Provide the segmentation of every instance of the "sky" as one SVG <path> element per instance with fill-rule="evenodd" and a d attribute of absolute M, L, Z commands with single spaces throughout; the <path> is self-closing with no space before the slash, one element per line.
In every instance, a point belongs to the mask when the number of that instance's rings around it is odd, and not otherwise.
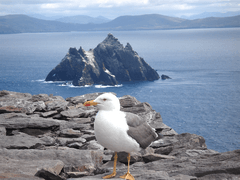
<path fill-rule="evenodd" d="M 63 16 L 87 15 L 92 17 L 103 16 L 110 19 L 125 15 L 132 15 L 155 14 L 159 14 L 171 16 L 177 16 L 177 17 L 194 15 L 199 14 L 205 12 L 220 12 L 224 13 L 230 11 L 240 11 L 240 0 L 0 0 L 0 16 L 11 14 L 38 14 L 43 15 L 48 17 Z"/>

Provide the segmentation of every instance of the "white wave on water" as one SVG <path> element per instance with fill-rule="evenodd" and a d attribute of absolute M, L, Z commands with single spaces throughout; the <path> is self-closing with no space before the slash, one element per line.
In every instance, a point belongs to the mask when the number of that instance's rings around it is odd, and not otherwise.
<path fill-rule="evenodd" d="M 37 80 L 31 80 L 31 82 L 44 82 L 46 80 L 44 79 L 41 79 Z"/>
<path fill-rule="evenodd" d="M 79 86 L 75 86 L 71 83 L 64 83 L 57 86 L 64 86 L 62 87 L 66 86 L 72 88 L 78 88 L 91 87 L 92 85 Z"/>
<path fill-rule="evenodd" d="M 58 84 L 57 86 L 63 87 L 78 88 L 83 88 L 92 87 L 93 85 L 78 86 L 74 86 L 71 81 L 45 81 L 45 79 L 40 79 L 38 80 L 33 80 L 30 82 L 38 82 L 50 84 Z M 110 88 L 115 87 L 120 87 L 124 86 L 122 84 L 116 85 L 105 85 L 99 84 L 101 85 L 94 85 L 95 88 L 107 88 L 112 87 Z"/>
<path fill-rule="evenodd" d="M 86 88 L 94 86 L 92 85 L 79 86 L 75 86 L 71 83 L 64 83 L 57 86 L 66 86 L 72 88 Z M 98 88 L 102 88 L 117 87 L 121 87 L 124 85 L 117 85 L 113 86 L 109 85 L 96 85 L 93 87 Z"/>
<path fill-rule="evenodd" d="M 43 83 L 56 84 L 63 83 L 67 83 L 64 81 L 44 81 Z"/>
<path fill-rule="evenodd" d="M 102 88 L 115 87 L 122 87 L 124 85 L 121 84 L 119 85 L 113 85 L 115 86 L 109 85 L 95 85 L 95 88 Z"/>
<path fill-rule="evenodd" d="M 61 86 L 65 84 L 71 84 L 71 82 L 63 81 L 45 81 L 45 79 L 41 79 L 37 80 L 31 80 L 31 82 L 39 82 L 49 84 L 63 84 L 58 86 Z"/>

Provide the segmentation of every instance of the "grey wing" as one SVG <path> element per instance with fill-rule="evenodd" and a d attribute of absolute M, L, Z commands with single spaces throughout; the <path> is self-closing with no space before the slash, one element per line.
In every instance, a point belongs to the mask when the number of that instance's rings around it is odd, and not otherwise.
<path fill-rule="evenodd" d="M 130 136 L 137 141 L 140 145 L 140 147 L 144 149 L 148 147 L 158 136 L 155 132 L 153 128 L 143 119 L 135 114 L 130 113 L 126 113 L 126 118 L 129 129 L 127 132 L 129 136 Z"/>

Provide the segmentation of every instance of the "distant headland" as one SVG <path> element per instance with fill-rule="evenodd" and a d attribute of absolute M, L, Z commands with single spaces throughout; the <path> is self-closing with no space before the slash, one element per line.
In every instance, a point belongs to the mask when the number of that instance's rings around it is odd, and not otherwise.
<path fill-rule="evenodd" d="M 134 51 L 129 43 L 124 47 L 110 32 L 105 40 L 99 44 L 98 44 L 96 48 L 85 51 L 81 46 L 78 50 L 75 48 L 70 48 L 69 51 L 59 64 L 48 74 L 45 80 L 48 81 L 72 81 L 74 86 L 82 86 L 95 84 L 110 85 L 116 85 L 120 82 L 145 81 L 152 81 L 156 80 L 160 78 L 157 72 L 140 57 L 136 51 Z"/>
<path fill-rule="evenodd" d="M 177 29 L 212 28 L 219 28 L 240 27 L 240 15 L 228 17 L 210 17 L 190 20 L 181 18 L 166 16 L 158 14 L 150 14 L 130 16 L 129 15 L 121 16 L 109 21 L 98 20 L 98 22 L 94 24 L 93 23 L 85 24 L 84 25 L 85 21 L 82 21 L 83 24 L 79 23 L 79 19 L 74 21 L 70 18 L 66 18 L 58 20 L 46 20 L 34 18 L 26 15 L 19 14 L 17 15 L 12 15 L 0 16 L 0 34 L 25 33 L 31 33 L 54 32 L 60 32 L 83 31 L 124 31 L 129 30 L 133 31 L 138 30 L 160 30 Z"/>

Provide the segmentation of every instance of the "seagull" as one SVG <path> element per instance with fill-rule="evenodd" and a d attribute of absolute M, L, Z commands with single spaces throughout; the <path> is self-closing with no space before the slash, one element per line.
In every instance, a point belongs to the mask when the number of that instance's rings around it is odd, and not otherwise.
<path fill-rule="evenodd" d="M 117 153 L 123 151 L 128 153 L 128 169 L 126 174 L 119 177 L 125 179 L 134 180 L 134 177 L 130 173 L 130 157 L 132 152 L 137 152 L 148 147 L 158 136 L 153 128 L 143 119 L 139 116 L 135 114 L 127 112 L 120 111 L 120 104 L 119 100 L 116 96 L 111 93 L 104 93 L 96 98 L 95 100 L 88 101 L 83 104 L 86 106 L 97 106 L 98 112 L 95 119 L 94 126 L 94 130 L 96 138 L 99 144 L 103 145 L 102 146 L 115 152 L 114 158 L 114 162 L 113 173 L 109 175 L 103 177 L 103 179 L 107 179 L 112 178 L 116 176 Z"/>

